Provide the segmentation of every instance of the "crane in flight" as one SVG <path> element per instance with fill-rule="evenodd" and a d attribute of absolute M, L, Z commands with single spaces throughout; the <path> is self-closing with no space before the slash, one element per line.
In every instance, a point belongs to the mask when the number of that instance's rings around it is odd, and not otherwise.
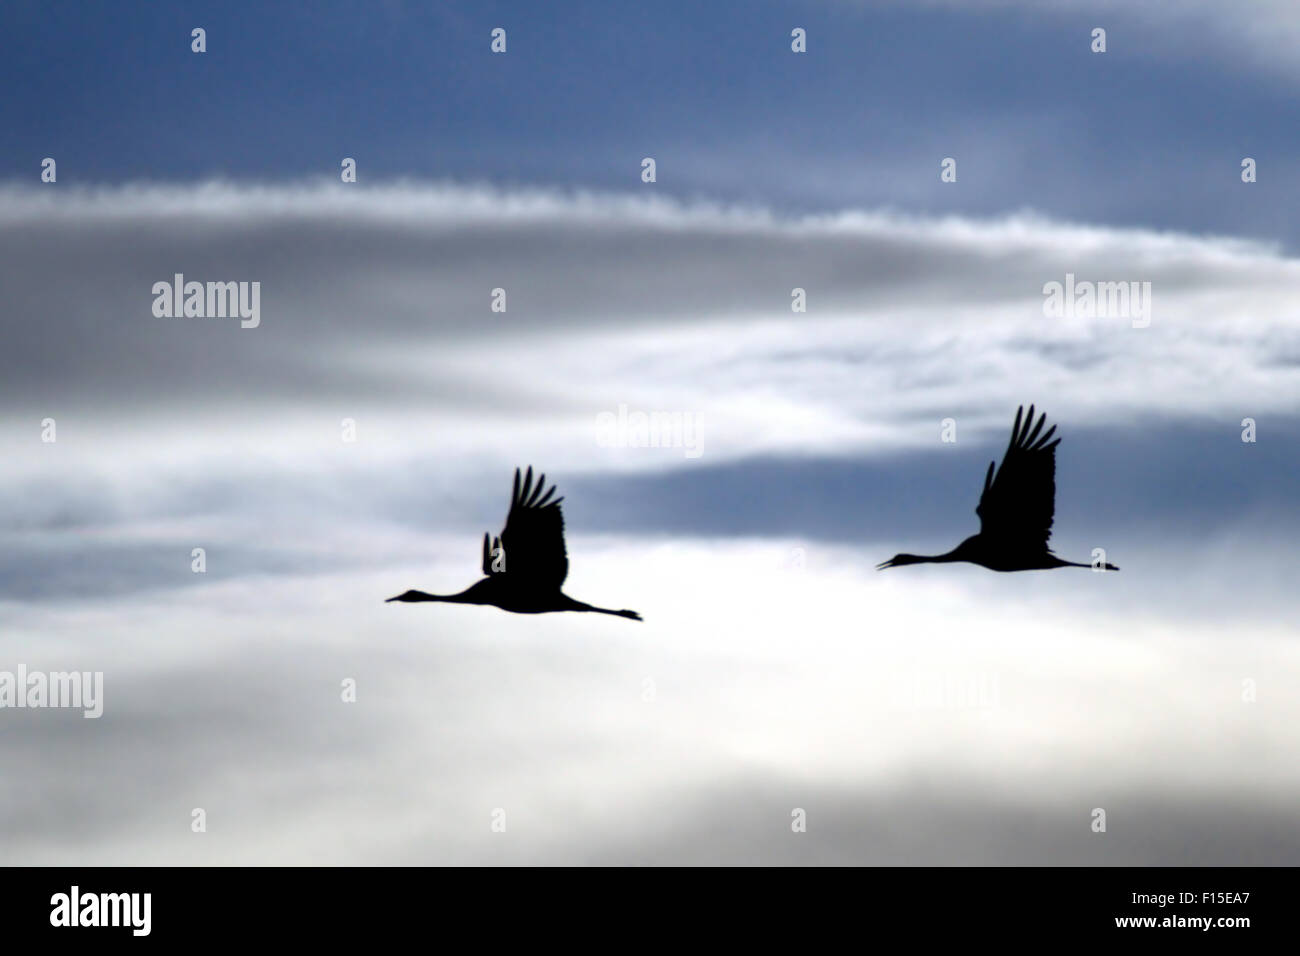
<path fill-rule="evenodd" d="M 1055 425 L 1040 435 L 1046 421 L 1044 413 L 1034 425 L 1034 408 L 1031 404 L 1027 417 L 1022 406 L 1017 411 L 1010 441 L 995 477 L 994 462 L 990 463 L 976 514 L 981 518 L 981 532 L 966 539 L 949 553 L 931 556 L 902 553 L 878 565 L 877 569 L 924 563 L 969 562 L 997 571 L 1014 571 L 1071 567 L 1093 567 L 1089 564 L 1060 560 L 1048 547 L 1055 507 L 1055 450 L 1061 439 L 1050 440 L 1056 429 Z M 1120 570 L 1116 566 L 1103 562 L 1103 570 Z"/>
<path fill-rule="evenodd" d="M 494 541 L 484 534 L 482 554 L 482 571 L 487 576 L 456 595 L 437 595 L 415 590 L 390 598 L 385 602 L 437 602 L 494 606 L 513 613 L 530 614 L 567 611 L 609 614 L 640 621 L 642 617 L 635 611 L 600 608 L 573 599 L 560 591 L 568 570 L 560 497 L 551 501 L 555 486 L 544 492 L 545 474 L 534 485 L 531 465 L 521 482 L 520 470 L 516 469 L 511 503 L 504 529 Z"/>

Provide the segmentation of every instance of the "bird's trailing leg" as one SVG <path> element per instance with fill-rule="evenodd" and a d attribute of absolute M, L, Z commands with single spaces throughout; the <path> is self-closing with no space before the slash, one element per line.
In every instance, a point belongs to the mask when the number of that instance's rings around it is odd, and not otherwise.
<path fill-rule="evenodd" d="M 582 612 L 592 612 L 618 616 L 639 621 L 643 620 L 639 613 L 631 610 L 616 610 L 597 607 L 581 602 L 570 599 L 570 603 L 566 610 Z"/>
<path fill-rule="evenodd" d="M 1120 568 L 1108 562 L 1104 562 L 1100 565 L 1085 563 L 1064 561 L 1060 561 L 1057 566 L 1063 566 L 1087 568 L 1091 568 L 1095 570 L 1116 571 L 1120 570 Z"/>

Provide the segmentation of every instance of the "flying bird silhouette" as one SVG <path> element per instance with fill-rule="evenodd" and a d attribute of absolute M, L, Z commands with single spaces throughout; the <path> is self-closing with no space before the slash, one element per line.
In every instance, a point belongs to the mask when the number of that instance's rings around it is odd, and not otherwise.
<path fill-rule="evenodd" d="M 572 599 L 560 591 L 568 570 L 560 498 L 550 500 L 556 489 L 554 485 L 544 493 L 545 474 L 534 485 L 531 465 L 522 481 L 519 468 L 515 473 L 511 505 L 502 534 L 491 542 L 487 533 L 483 538 L 482 569 L 486 577 L 459 594 L 436 595 L 412 589 L 385 602 L 438 602 L 494 606 L 510 612 L 526 614 L 567 611 L 609 614 L 640 621 L 642 617 L 635 611 L 600 608 Z"/>
<path fill-rule="evenodd" d="M 1047 544 L 1054 518 L 1055 494 L 1055 450 L 1061 439 L 1050 440 L 1056 429 L 1055 425 L 1040 436 L 1045 422 L 1045 413 L 1034 426 L 1034 408 L 1032 404 L 1026 417 L 1022 405 L 1017 411 L 1010 442 L 995 476 L 994 461 L 990 463 L 976 514 L 981 518 L 981 530 L 945 554 L 929 556 L 901 553 L 877 566 L 877 570 L 916 563 L 971 562 L 996 571 L 1012 571 L 1093 566 L 1089 564 L 1064 561 L 1053 554 Z M 1115 565 L 1104 563 L 1105 570 L 1120 570 Z"/>

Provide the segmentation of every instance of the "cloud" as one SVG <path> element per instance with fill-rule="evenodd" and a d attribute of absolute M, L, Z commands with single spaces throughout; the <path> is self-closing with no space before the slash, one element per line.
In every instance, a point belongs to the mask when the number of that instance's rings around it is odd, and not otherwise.
<path fill-rule="evenodd" d="M 212 184 L 56 191 L 10 187 L 0 208 L 9 348 L 0 356 L 1 434 L 9 450 L 0 525 L 11 533 L 0 593 L 29 598 L 188 586 L 191 548 L 220 549 L 212 575 L 335 568 L 380 557 L 366 543 L 374 527 L 473 533 L 500 528 L 503 488 L 514 465 L 532 463 L 566 479 L 572 528 L 644 534 L 793 536 L 836 542 L 902 538 L 938 544 L 969 528 L 982 470 L 999 451 L 1015 406 L 1037 401 L 1063 433 L 1057 541 L 1063 552 L 1134 538 L 1137 527 L 1167 543 L 1248 534 L 1270 545 L 1300 522 L 1289 489 L 1300 382 L 1299 264 L 1262 242 L 1073 225 L 1028 214 L 982 221 L 851 210 L 832 215 L 786 217 L 758 208 L 592 194 L 409 183 L 355 190 L 328 184 L 249 187 Z M 245 331 L 233 320 L 153 317 L 151 285 L 180 271 L 189 276 L 264 282 L 264 325 Z M 1135 329 L 1128 318 L 1045 317 L 1042 288 L 1073 273 L 1079 280 L 1151 282 L 1151 325 Z M 622 410 L 690 416 L 699 433 L 699 459 L 682 448 L 602 444 L 597 417 Z M 1261 444 L 1239 441 L 1244 417 L 1259 421 Z M 507 290 L 507 312 L 490 311 L 491 289 Z M 58 442 L 39 441 L 44 418 L 56 419 Z M 955 420 L 958 442 L 938 442 L 944 418 Z M 806 290 L 808 312 L 790 311 L 794 287 Z"/>
<path fill-rule="evenodd" d="M 1297 655 L 1284 628 L 1296 426 L 1297 263 L 1269 245 L 1233 239 L 1078 226 L 1028 214 L 983 221 L 863 211 L 790 218 L 760 208 L 411 182 L 355 191 L 328 185 L 8 189 L 0 205 L 7 347 L 0 360 L 6 474 L 0 481 L 0 612 L 11 663 L 105 671 L 105 717 L 93 722 L 50 711 L 5 712 L 4 761 L 42 784 L 0 789 L 12 859 L 25 862 L 621 862 L 677 859 L 778 862 L 1262 862 L 1293 846 Z M 992 575 L 973 568 L 878 575 L 870 566 L 892 553 L 969 534 L 981 471 L 1000 450 L 1016 404 L 1044 406 L 1063 429 L 1057 544 L 1071 558 L 1104 543 L 1124 573 Z M 644 613 L 645 623 L 382 604 L 405 587 L 452 592 L 474 580 L 480 533 L 501 527 L 511 468 L 531 462 L 560 478 L 570 530 L 571 595 Z M 150 286 L 173 276 L 262 282 L 262 325 L 152 316 Z M 1152 320 L 1045 317 L 1042 287 L 1065 277 L 1152 282 Z M 705 453 L 600 444 L 596 416 L 619 408 L 698 415 Z M 931 706 L 914 689 L 932 678 L 997 678 L 995 706 Z M 1092 807 L 1107 807 L 1113 830 L 1095 841 L 1087 827 Z M 808 840 L 790 843 L 789 812 L 809 809 Z M 189 832 L 191 808 L 209 809 L 209 834 Z M 1242 417 L 1259 419 L 1260 443 L 1239 441 Z M 358 704 L 338 700 L 343 677 L 358 679 Z M 943 417 L 957 419 L 958 443 L 938 442 Z M 207 549 L 208 573 L 191 573 L 191 548 Z M 791 288 L 807 290 L 809 312 L 791 312 Z M 495 807 L 508 810 L 507 835 L 488 828 Z M 45 417 L 57 419 L 57 443 L 39 440 Z M 508 311 L 489 310 L 495 287 L 508 290 Z"/>
<path fill-rule="evenodd" d="M 670 544 L 651 549 L 578 539 L 572 593 L 626 602 L 647 612 L 645 625 L 577 617 L 520 618 L 488 609 L 396 607 L 375 599 L 403 575 L 384 572 L 211 583 L 182 597 L 7 613 L 8 654 L 33 668 L 86 667 L 105 671 L 105 715 L 97 721 L 58 711 L 6 711 L 5 762 L 42 786 L 11 785 L 0 791 L 6 819 L 24 823 L 6 836 L 12 861 L 28 863 L 707 863 L 1277 863 L 1296 846 L 1294 696 L 1300 658 L 1282 625 L 1243 626 L 1228 640 L 1214 623 L 1173 626 L 1106 606 L 1107 579 L 1082 573 L 1068 583 L 1094 592 L 1092 606 L 1059 613 L 1064 576 L 983 576 L 980 594 L 955 577 L 883 577 L 852 550 L 812 551 L 805 568 L 792 568 L 780 542 Z M 808 834 L 790 833 L 791 809 L 808 811 Z M 208 833 L 189 832 L 192 808 L 207 810 Z M 402 572 L 440 581 L 452 563 Z M 1107 834 L 1090 833 L 1093 808 L 1107 810 Z M 1258 703 L 1242 702 L 1242 678 L 1258 680 Z M 357 680 L 357 703 L 340 701 L 341 679 Z M 494 809 L 506 810 L 506 833 L 490 831 Z M 1043 601 L 1012 602 L 1028 590 Z"/>
<path fill-rule="evenodd" d="M 236 452 L 266 447 L 266 433 L 278 430 L 288 456 L 335 447 L 342 418 L 354 417 L 371 451 L 422 448 L 471 455 L 486 427 L 529 454 L 563 445 L 565 465 L 610 463 L 594 446 L 595 416 L 625 403 L 632 409 L 693 412 L 699 417 L 710 457 L 915 446 L 918 423 L 953 415 L 977 428 L 1001 428 L 1014 405 L 1040 395 L 1081 425 L 1146 413 L 1184 416 L 1263 414 L 1295 407 L 1300 310 L 1293 294 L 1300 264 L 1265 244 L 1230 239 L 1069 225 L 1025 214 L 987 221 L 863 212 L 788 218 L 757 209 L 597 195 L 407 184 L 350 191 L 344 186 L 246 187 L 209 186 L 6 192 L 0 223 L 9 343 L 0 363 L 7 427 L 32 435 L 33 421 L 54 416 L 68 442 L 124 441 L 147 419 L 153 439 L 135 450 L 144 458 L 176 462 L 219 439 Z M 261 281 L 263 327 L 244 331 L 235 320 L 153 317 L 151 286 L 180 272 L 191 279 Z M 1046 318 L 1043 287 L 1068 275 L 1092 282 L 1151 282 L 1151 325 L 1135 329 L 1127 318 Z M 791 313 L 793 288 L 807 291 L 808 313 Z M 489 310 L 494 288 L 507 291 L 507 312 Z"/>

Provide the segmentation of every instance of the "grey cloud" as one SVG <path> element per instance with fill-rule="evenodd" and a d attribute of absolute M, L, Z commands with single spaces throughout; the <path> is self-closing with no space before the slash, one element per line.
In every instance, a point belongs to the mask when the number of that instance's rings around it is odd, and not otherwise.
<path fill-rule="evenodd" d="M 698 795 L 649 838 L 626 838 L 589 856 L 585 861 L 602 865 L 1003 866 L 1287 866 L 1300 854 L 1300 814 L 1282 802 L 1263 807 L 1232 788 L 1191 793 L 1122 790 L 1107 784 L 1031 799 L 989 788 L 984 779 L 934 776 L 882 786 L 812 788 L 797 778 L 775 781 L 765 776 L 746 777 Z M 1090 827 L 1095 806 L 1107 810 L 1107 832 L 1094 834 Z M 792 832 L 792 809 L 806 811 L 807 832 Z"/>
<path fill-rule="evenodd" d="M 0 359 L 6 470 L 0 481 L 0 603 L 6 661 L 106 671 L 106 716 L 2 711 L 4 765 L 26 770 L 0 783 L 6 845 L 20 862 L 1256 862 L 1294 852 L 1295 817 L 1285 808 L 1295 660 L 1278 633 L 1289 609 L 1298 379 L 1282 358 L 1296 351 L 1295 262 L 1260 244 L 1063 225 L 1028 216 L 983 223 L 859 213 L 785 220 L 762 210 L 409 184 L 352 193 L 323 187 L 179 187 L 5 195 L 0 214 L 7 347 Z M 876 547 L 923 550 L 974 530 L 978 483 L 1018 401 L 1037 401 L 1063 429 L 1056 543 L 1070 557 L 1105 539 L 1121 576 L 875 575 Z M 534 463 L 562 481 L 577 584 L 648 599 L 641 631 L 456 608 L 396 608 L 379 602 L 401 588 L 474 578 L 479 534 L 501 527 L 511 466 Z M 878 754 L 852 729 L 880 715 L 861 685 L 913 651 L 946 661 L 975 650 L 994 668 L 1026 668 L 1022 706 L 986 736 L 956 719 L 892 726 Z M 1099 278 L 1152 278 L 1165 309 L 1150 330 L 1043 321 L 1039 289 L 1068 270 Z M 620 403 L 699 411 L 708 426 L 702 460 L 597 446 L 593 416 Z M 263 327 L 151 317 L 149 286 L 179 270 L 191 278 L 263 280 Z M 816 573 L 773 579 L 760 570 L 798 542 Z M 1091 842 L 1084 804 L 1117 808 L 1106 842 Z M 1118 751 L 1109 720 L 1160 713 Z M 1267 779 L 1247 795 L 1226 783 L 1264 754 Z M 1261 706 L 1224 703 L 1251 672 L 1261 675 Z M 788 803 L 811 811 L 806 840 L 788 833 Z M 1229 727 L 1206 759 L 1198 717 Z M 952 754 L 1000 767 L 1001 792 Z M 487 812 L 510 807 L 510 837 L 495 841 Z M 59 443 L 41 444 L 37 424 L 47 412 L 59 418 Z M 337 423 L 357 413 L 363 440 L 342 446 Z M 939 418 L 959 418 L 957 446 L 936 442 Z M 211 809 L 210 833 L 189 833 L 190 807 Z M 658 710 L 639 699 L 648 674 L 664 689 Z M 359 678 L 359 704 L 338 702 L 341 677 Z M 810 313 L 789 313 L 793 285 L 809 289 Z M 191 575 L 188 553 L 208 546 L 209 574 Z M 1239 442 L 1243 416 L 1260 419 L 1260 443 Z M 488 312 L 493 286 L 508 288 L 510 312 Z M 978 630 L 948 635 L 951 613 Z"/>
<path fill-rule="evenodd" d="M 862 214 L 781 220 L 761 211 L 540 193 L 520 196 L 442 186 L 393 186 L 351 193 L 327 185 L 266 190 L 213 185 L 201 190 L 166 187 L 97 192 L 68 190 L 53 198 L 11 186 L 0 222 L 9 345 L 0 359 L 3 389 L 26 406 L 87 402 L 137 408 L 180 396 L 222 407 L 347 395 L 504 409 L 531 405 L 528 383 L 501 374 L 488 390 L 456 361 L 462 350 L 535 345 L 540 358 L 568 333 L 668 329 L 710 317 L 736 323 L 789 314 L 790 288 L 809 289 L 809 323 L 840 313 L 887 321 L 890 310 L 1023 303 L 1029 318 L 1041 309 L 1041 285 L 1074 270 L 1083 278 L 1141 278 L 1184 296 L 1294 280 L 1296 265 L 1249 244 L 1062 227 L 1031 219 L 981 225 Z M 233 320 L 153 317 L 151 286 L 180 272 L 188 279 L 261 281 L 264 322 L 257 330 L 241 330 Z M 385 365 L 386 353 L 414 345 L 426 350 L 423 375 Z M 500 286 L 509 294 L 507 313 L 489 312 L 489 291 Z"/>
<path fill-rule="evenodd" d="M 669 727 L 648 734 L 625 712 L 612 727 L 591 689 L 618 680 L 620 649 L 601 641 L 562 648 L 435 632 L 418 643 L 290 640 L 280 645 L 242 642 L 201 664 L 144 672 L 118 663 L 104 650 L 107 710 L 99 721 L 54 711 L 7 712 L 6 766 L 26 769 L 27 784 L 9 774 L 0 795 L 7 820 L 23 822 L 6 833 L 11 863 L 103 865 L 142 863 L 273 864 L 290 860 L 334 864 L 481 863 L 951 865 L 1285 865 L 1300 848 L 1300 814 L 1271 788 L 1242 790 L 1224 778 L 1188 792 L 1157 781 L 1138 790 L 1127 776 L 1098 773 L 1095 754 L 1059 755 L 1066 774 L 982 775 L 924 758 L 872 782 L 746 767 L 707 720 L 721 699 L 692 707 L 705 748 L 720 748 L 707 777 L 661 762 L 675 745 Z M 501 712 L 483 712 L 463 687 L 500 688 Z M 341 704 L 338 683 L 344 675 L 358 680 L 358 704 Z M 489 832 L 490 811 L 504 805 L 511 821 L 505 834 Z M 1107 834 L 1089 831 L 1092 807 L 1107 809 Z M 206 810 L 208 833 L 190 833 L 190 810 Z M 807 811 L 807 833 L 791 833 L 791 809 Z M 542 724 L 520 722 L 530 714 L 546 715 Z"/>

